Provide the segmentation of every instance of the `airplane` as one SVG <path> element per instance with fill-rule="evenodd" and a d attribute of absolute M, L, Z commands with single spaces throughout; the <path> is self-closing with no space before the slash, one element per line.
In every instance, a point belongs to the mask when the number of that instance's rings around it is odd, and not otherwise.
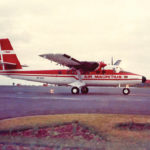
<path fill-rule="evenodd" d="M 48 84 L 52 84 L 62 86 L 71 86 L 71 93 L 74 94 L 79 94 L 81 91 L 81 94 L 87 94 L 89 91 L 88 87 L 91 86 L 112 86 L 125 85 L 125 86 L 122 91 L 123 94 L 126 95 L 130 94 L 130 90 L 129 85 L 144 83 L 146 82 L 146 77 L 133 73 L 125 71 L 119 66 L 121 62 L 121 60 L 117 60 L 114 64 L 113 62 L 113 58 L 111 65 L 107 64 L 102 61 L 101 62 L 81 61 L 77 60 L 66 54 L 51 54 L 53 53 L 38 55 L 41 57 L 57 63 L 58 64 L 68 67 L 68 69 L 50 70 L 29 70 L 27 71 L 22 68 L 26 66 L 21 65 L 15 52 L 14 51 L 12 46 L 8 38 L 4 39 L 0 39 L 0 75 L 3 75 L 11 78 L 31 81 L 40 82 Z"/>

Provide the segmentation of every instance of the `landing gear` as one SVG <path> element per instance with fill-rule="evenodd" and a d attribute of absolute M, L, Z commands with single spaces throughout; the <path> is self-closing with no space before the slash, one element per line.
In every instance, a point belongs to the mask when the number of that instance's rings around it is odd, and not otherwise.
<path fill-rule="evenodd" d="M 78 87 L 74 87 L 71 89 L 71 93 L 74 94 L 79 94 L 79 88 Z M 81 93 L 83 94 L 87 94 L 89 90 L 88 89 L 86 86 L 82 86 L 84 87 L 81 87 Z"/>
<path fill-rule="evenodd" d="M 81 93 L 83 94 L 87 94 L 89 90 L 88 89 L 86 86 L 83 86 L 81 89 Z"/>
<path fill-rule="evenodd" d="M 128 88 L 124 88 L 123 90 L 123 94 L 126 95 L 130 94 L 130 89 Z"/>
<path fill-rule="evenodd" d="M 80 70 L 77 70 L 77 73 L 79 81 L 77 81 L 69 85 L 73 86 L 71 90 L 72 94 L 79 94 L 79 88 L 77 87 L 81 87 L 81 93 L 83 94 L 87 94 L 88 92 L 88 88 L 84 85 L 87 85 L 82 81 L 81 74 Z"/>
<path fill-rule="evenodd" d="M 73 87 L 71 90 L 72 94 L 79 94 L 79 88 L 77 87 Z"/>

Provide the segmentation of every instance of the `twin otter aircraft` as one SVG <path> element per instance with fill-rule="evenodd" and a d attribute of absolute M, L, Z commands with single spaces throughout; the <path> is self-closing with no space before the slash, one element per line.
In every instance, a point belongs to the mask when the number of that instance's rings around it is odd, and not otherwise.
<path fill-rule="evenodd" d="M 87 94 L 89 90 L 88 91 L 88 86 L 110 86 L 125 85 L 125 88 L 123 88 L 123 94 L 127 96 L 130 92 L 129 85 L 132 84 L 146 83 L 146 78 L 143 76 L 136 74 L 124 71 L 119 66 L 121 60 L 116 61 L 113 65 L 113 62 L 112 65 L 108 65 L 103 62 L 99 62 L 79 61 L 65 54 L 47 54 L 39 55 L 42 57 L 55 62 L 64 66 L 66 66 L 70 69 L 66 70 L 42 70 L 26 71 L 21 68 L 25 66 L 22 66 L 20 63 L 10 43 L 9 39 L 0 39 L 0 75 L 3 75 L 11 78 L 20 79 L 39 82 L 58 85 L 63 86 L 71 86 L 72 88 L 71 90 L 72 94 L 79 94 L 80 90 L 82 94 Z"/>

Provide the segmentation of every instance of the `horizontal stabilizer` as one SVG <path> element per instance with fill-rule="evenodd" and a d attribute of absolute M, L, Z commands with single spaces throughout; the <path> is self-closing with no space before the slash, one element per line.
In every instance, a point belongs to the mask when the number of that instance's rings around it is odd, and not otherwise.
<path fill-rule="evenodd" d="M 20 65 L 23 67 L 30 67 L 27 65 Z"/>
<path fill-rule="evenodd" d="M 18 65 L 15 63 L 5 62 L 1 62 L 0 60 L 0 64 L 10 65 L 14 66 Z"/>

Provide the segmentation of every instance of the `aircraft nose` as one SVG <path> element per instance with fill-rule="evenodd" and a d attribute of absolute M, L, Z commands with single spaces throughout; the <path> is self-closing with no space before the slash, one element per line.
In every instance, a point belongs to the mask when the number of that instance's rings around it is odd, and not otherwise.
<path fill-rule="evenodd" d="M 145 83 L 146 81 L 146 77 L 144 76 L 142 76 L 142 83 Z"/>

